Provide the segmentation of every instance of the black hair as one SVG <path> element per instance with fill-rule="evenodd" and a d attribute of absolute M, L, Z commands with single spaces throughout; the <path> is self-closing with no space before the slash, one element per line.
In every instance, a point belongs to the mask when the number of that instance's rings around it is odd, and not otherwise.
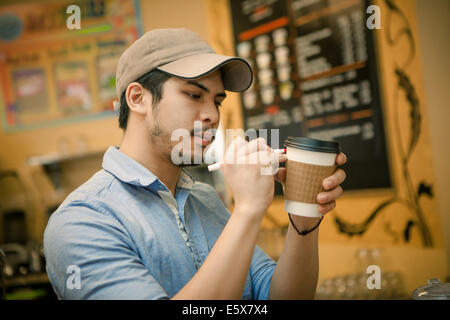
<path fill-rule="evenodd" d="M 150 91 L 152 95 L 153 108 L 155 108 L 158 102 L 162 99 L 163 91 L 163 85 L 171 76 L 161 71 L 155 69 L 139 77 L 138 79 L 134 81 L 142 85 L 146 89 Z M 124 130 L 126 130 L 128 120 L 129 112 L 129 107 L 126 101 L 125 92 L 122 95 L 120 100 L 119 123 L 119 127 Z"/>

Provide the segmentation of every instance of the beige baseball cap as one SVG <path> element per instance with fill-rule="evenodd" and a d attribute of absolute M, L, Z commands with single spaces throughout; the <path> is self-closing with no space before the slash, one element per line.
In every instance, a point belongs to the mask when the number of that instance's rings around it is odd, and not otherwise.
<path fill-rule="evenodd" d="M 223 82 L 225 90 L 237 92 L 245 91 L 251 84 L 253 76 L 251 68 L 247 62 L 241 58 L 216 54 L 214 50 L 196 33 L 184 28 L 174 28 L 170 29 L 156 29 L 147 32 L 122 53 L 118 63 L 116 74 L 116 91 L 119 99 L 130 83 L 154 69 L 159 70 L 177 78 L 188 79 L 194 79 L 202 77 L 216 70 L 221 68 Z"/>

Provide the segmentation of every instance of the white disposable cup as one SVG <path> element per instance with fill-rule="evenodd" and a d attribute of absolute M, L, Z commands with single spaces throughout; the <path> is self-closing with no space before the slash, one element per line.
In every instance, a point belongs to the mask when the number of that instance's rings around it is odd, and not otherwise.
<path fill-rule="evenodd" d="M 335 165 L 337 153 L 322 152 L 316 151 L 307 150 L 296 147 L 292 147 L 286 146 L 286 154 L 289 161 L 293 161 L 300 162 L 308 164 L 326 166 L 331 166 Z M 289 200 L 285 200 L 285 209 L 288 213 L 301 216 L 310 217 L 320 217 L 323 215 L 319 213 L 319 204 L 313 203 L 307 203 L 296 201 Z"/>

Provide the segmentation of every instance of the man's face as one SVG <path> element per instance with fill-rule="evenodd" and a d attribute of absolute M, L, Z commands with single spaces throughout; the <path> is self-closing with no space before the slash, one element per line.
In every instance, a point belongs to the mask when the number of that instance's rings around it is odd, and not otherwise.
<path fill-rule="evenodd" d="M 162 98 L 155 107 L 149 106 L 146 118 L 146 124 L 151 143 L 162 158 L 167 159 L 175 163 L 174 157 L 189 159 L 187 164 L 200 164 L 199 160 L 208 145 L 212 142 L 214 130 L 218 127 L 220 116 L 219 107 L 226 96 L 224 90 L 220 71 L 218 70 L 208 76 L 194 80 L 186 80 L 171 77 L 164 84 Z M 150 94 L 147 90 L 145 94 Z"/>

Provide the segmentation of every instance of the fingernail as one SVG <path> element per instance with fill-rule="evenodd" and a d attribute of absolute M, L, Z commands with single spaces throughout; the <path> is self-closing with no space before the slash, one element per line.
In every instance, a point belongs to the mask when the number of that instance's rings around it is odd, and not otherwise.
<path fill-rule="evenodd" d="M 319 194 L 318 197 L 318 201 L 321 202 L 325 201 L 327 197 L 325 194 Z"/>
<path fill-rule="evenodd" d="M 330 180 L 326 180 L 325 183 L 325 187 L 328 188 L 332 186 L 332 181 Z"/>

